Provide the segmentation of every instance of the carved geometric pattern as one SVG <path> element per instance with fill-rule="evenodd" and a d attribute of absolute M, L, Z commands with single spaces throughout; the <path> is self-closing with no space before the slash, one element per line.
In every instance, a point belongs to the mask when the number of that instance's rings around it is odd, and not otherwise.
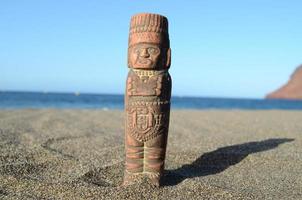
<path fill-rule="evenodd" d="M 136 139 L 141 142 L 145 142 L 156 137 L 161 134 L 166 134 L 168 127 L 168 121 L 167 110 L 170 106 L 170 102 L 145 102 L 141 101 L 139 102 L 135 102 L 129 103 L 126 110 L 127 114 L 127 129 L 128 133 Z"/>
<path fill-rule="evenodd" d="M 154 70 L 141 70 L 133 69 L 133 71 L 141 80 L 143 77 L 147 77 L 149 78 L 151 77 L 159 74 L 159 72 Z"/>
<path fill-rule="evenodd" d="M 127 95 L 132 96 L 160 96 L 162 92 L 163 82 L 163 80 L 167 78 L 169 73 L 165 70 L 158 71 L 150 70 L 130 70 L 129 75 L 127 81 Z"/>

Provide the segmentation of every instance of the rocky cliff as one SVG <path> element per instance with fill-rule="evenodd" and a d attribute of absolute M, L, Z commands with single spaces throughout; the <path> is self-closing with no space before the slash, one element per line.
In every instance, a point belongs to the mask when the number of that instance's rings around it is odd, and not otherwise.
<path fill-rule="evenodd" d="M 302 65 L 300 65 L 294 72 L 291 76 L 290 79 L 287 84 L 286 84 L 277 90 L 267 95 L 266 98 L 285 99 L 302 99 Z"/>

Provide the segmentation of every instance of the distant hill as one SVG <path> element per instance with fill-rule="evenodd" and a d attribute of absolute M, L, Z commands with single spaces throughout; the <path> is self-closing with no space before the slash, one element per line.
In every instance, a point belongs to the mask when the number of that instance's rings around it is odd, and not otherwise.
<path fill-rule="evenodd" d="M 287 84 L 286 84 L 277 90 L 267 95 L 266 98 L 281 99 L 302 99 L 302 65 L 300 65 L 294 72 L 291 76 L 290 79 Z"/>

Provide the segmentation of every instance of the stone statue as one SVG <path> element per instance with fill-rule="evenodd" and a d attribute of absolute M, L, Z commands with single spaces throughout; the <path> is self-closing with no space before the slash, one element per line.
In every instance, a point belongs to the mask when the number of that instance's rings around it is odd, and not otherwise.
<path fill-rule="evenodd" d="M 125 141 L 126 157 L 124 177 L 124 185 L 131 184 L 144 177 L 147 177 L 153 185 L 160 186 L 160 179 L 164 169 L 164 164 L 167 142 L 169 123 L 171 88 L 171 78 L 168 72 L 171 60 L 171 54 L 168 30 L 168 21 L 166 17 L 156 14 L 143 13 L 135 15 L 131 19 L 128 52 L 128 66 L 130 69 L 127 77 L 125 99 L 125 109 L 126 113 L 125 120 Z"/>

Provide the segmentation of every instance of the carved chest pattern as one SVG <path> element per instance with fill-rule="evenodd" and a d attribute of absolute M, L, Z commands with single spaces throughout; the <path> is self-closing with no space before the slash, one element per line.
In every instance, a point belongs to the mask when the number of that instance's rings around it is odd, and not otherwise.
<path fill-rule="evenodd" d="M 167 132 L 168 122 L 169 121 L 170 97 L 168 92 L 165 92 L 165 90 L 170 91 L 170 85 L 171 85 L 168 73 L 166 70 L 157 71 L 155 70 L 135 70 L 131 69 L 128 75 L 127 84 L 127 102 L 126 107 L 127 119 L 127 132 L 131 134 L 134 138 L 141 142 L 145 142 L 159 135 Z"/>
<path fill-rule="evenodd" d="M 163 79 L 167 77 L 167 75 L 165 71 L 161 71 L 157 72 L 158 71 L 144 70 L 131 70 L 128 77 L 127 82 L 127 94 L 130 96 L 160 96 L 162 92 L 162 85 Z"/>
<path fill-rule="evenodd" d="M 145 142 L 159 135 L 167 132 L 169 116 L 167 116 L 167 109 L 169 109 L 170 105 L 169 101 L 163 102 L 149 102 L 137 101 L 129 104 L 127 108 L 127 128 L 129 133 L 135 138 L 139 141 Z"/>

